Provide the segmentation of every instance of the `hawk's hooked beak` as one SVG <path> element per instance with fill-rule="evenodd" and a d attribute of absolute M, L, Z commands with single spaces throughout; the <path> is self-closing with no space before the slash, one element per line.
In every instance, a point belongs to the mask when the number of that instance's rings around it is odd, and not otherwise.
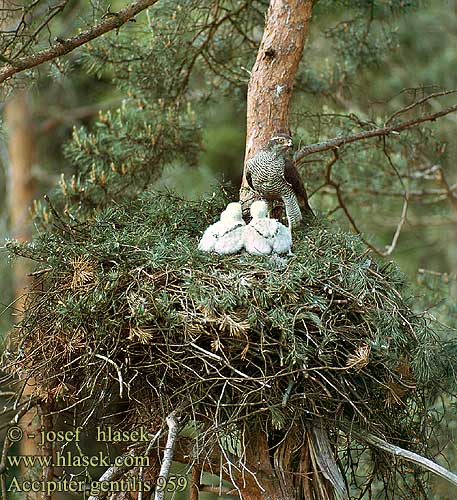
<path fill-rule="evenodd" d="M 289 139 L 286 144 L 288 146 L 286 147 L 291 147 L 293 146 L 293 142 L 292 139 Z"/>

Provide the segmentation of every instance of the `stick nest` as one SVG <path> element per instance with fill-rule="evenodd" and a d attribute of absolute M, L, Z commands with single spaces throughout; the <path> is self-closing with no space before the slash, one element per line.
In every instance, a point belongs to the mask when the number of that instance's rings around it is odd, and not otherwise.
<path fill-rule="evenodd" d="M 145 193 L 135 202 L 103 211 L 84 223 L 55 214 L 52 229 L 43 232 L 28 245 L 10 244 L 12 252 L 38 261 L 33 290 L 29 293 L 25 317 L 16 329 L 16 347 L 6 352 L 4 365 L 21 379 L 34 377 L 40 398 L 51 399 L 62 409 L 75 407 L 79 415 L 107 414 L 108 408 L 113 408 L 113 420 L 134 425 L 143 424 L 154 430 L 174 408 L 190 421 L 196 422 L 205 433 L 230 433 L 246 423 L 273 432 L 285 431 L 293 426 L 306 428 L 306 422 L 317 417 L 353 422 L 395 442 L 411 442 L 416 450 L 425 447 L 426 423 L 426 400 L 436 388 L 436 380 L 446 380 L 446 364 L 442 360 L 444 347 L 423 315 L 413 312 L 403 276 L 394 263 L 377 263 L 358 237 L 320 222 L 294 232 L 294 257 L 253 257 L 246 254 L 224 257 L 199 253 L 196 246 L 205 228 L 216 220 L 228 199 L 221 193 L 209 200 L 189 203 L 169 193 Z"/>

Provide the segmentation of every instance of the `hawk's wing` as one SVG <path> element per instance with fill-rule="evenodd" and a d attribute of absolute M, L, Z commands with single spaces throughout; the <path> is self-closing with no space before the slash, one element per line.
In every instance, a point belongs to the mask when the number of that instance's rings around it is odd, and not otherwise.
<path fill-rule="evenodd" d="M 245 177 L 249 187 L 253 190 L 254 190 L 254 188 L 252 182 L 252 175 L 248 168 L 247 168 L 245 173 Z"/>
<path fill-rule="evenodd" d="M 292 188 L 296 195 L 300 206 L 304 211 L 314 216 L 314 214 L 310 206 L 309 206 L 307 194 L 305 189 L 304 184 L 299 172 L 294 163 L 290 158 L 285 158 L 284 174 L 284 178 Z"/>

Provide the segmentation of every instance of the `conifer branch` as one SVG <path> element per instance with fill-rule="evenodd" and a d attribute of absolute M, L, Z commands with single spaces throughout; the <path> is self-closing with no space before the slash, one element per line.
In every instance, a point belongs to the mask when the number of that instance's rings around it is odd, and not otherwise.
<path fill-rule="evenodd" d="M 20 72 L 34 67 L 46 62 L 62 56 L 112 30 L 117 29 L 141 12 L 157 2 L 159 0 L 138 0 L 117 12 L 108 12 L 100 23 L 90 28 L 80 32 L 79 34 L 69 38 L 63 39 L 59 39 L 58 43 L 35 53 L 12 60 L 0 68 L 0 83 Z"/>
<path fill-rule="evenodd" d="M 338 148 L 347 144 L 376 137 L 386 136 L 392 133 L 398 133 L 402 131 L 416 126 L 421 123 L 435 120 L 450 113 L 457 112 L 457 104 L 437 112 L 421 116 L 407 121 L 399 122 L 390 126 L 386 126 L 348 136 L 343 136 L 330 139 L 329 140 L 303 147 L 294 154 L 294 159 L 297 164 L 301 163 L 305 157 L 311 154 L 328 151 Z"/>

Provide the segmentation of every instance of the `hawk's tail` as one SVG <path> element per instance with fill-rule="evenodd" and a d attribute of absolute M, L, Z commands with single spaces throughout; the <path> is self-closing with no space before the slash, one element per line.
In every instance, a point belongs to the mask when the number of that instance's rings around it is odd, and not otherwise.
<path fill-rule="evenodd" d="M 302 215 L 300 207 L 296 196 L 292 189 L 287 193 L 287 194 L 283 196 L 283 200 L 285 207 L 287 217 L 288 221 L 289 230 L 294 227 L 298 226 L 302 219 Z"/>

